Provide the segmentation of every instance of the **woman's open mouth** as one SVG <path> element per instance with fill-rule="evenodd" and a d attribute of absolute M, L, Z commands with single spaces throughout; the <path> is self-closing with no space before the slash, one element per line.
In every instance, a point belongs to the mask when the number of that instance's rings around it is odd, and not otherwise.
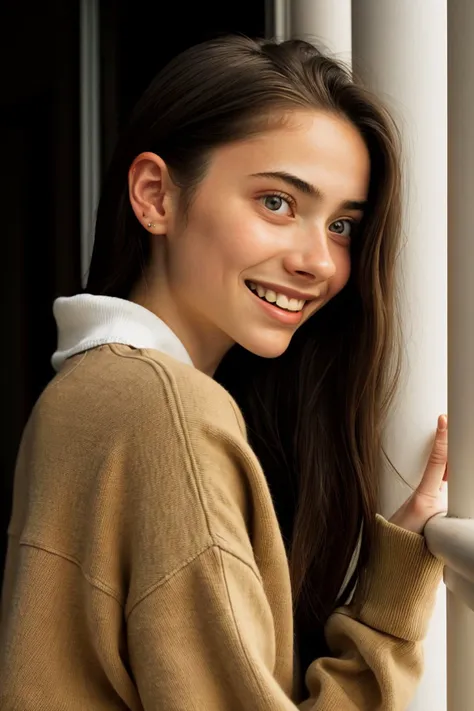
<path fill-rule="evenodd" d="M 307 301 L 293 298 L 288 298 L 287 296 L 250 281 L 245 281 L 246 285 L 258 298 L 267 302 L 277 307 L 282 310 L 292 312 L 298 312 L 302 311 Z"/>
<path fill-rule="evenodd" d="M 304 307 L 307 302 L 305 300 L 291 299 L 284 295 L 250 281 L 245 282 L 248 289 L 266 314 L 284 324 L 294 326 L 299 324 L 303 317 L 303 311 Z"/>

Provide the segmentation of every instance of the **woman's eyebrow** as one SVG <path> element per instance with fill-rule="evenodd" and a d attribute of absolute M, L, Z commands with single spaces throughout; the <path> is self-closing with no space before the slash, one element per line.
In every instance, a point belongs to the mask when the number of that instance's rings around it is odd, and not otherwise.
<path fill-rule="evenodd" d="M 324 198 L 324 195 L 320 189 L 295 175 L 284 171 L 269 171 L 252 174 L 251 177 L 261 177 L 280 180 L 286 183 L 292 187 L 305 194 L 320 200 Z M 340 206 L 344 209 L 362 211 L 367 207 L 367 201 L 351 200 L 347 200 Z"/>

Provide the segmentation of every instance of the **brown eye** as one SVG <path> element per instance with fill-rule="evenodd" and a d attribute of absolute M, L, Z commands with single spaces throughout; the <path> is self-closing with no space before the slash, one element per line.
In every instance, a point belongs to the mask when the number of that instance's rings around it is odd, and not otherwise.
<path fill-rule="evenodd" d="M 351 220 L 344 219 L 342 220 L 337 220 L 332 223 L 329 227 L 330 231 L 342 236 L 347 237 L 351 237 L 352 235 L 354 225 Z"/>
<path fill-rule="evenodd" d="M 269 210 L 277 214 L 287 214 L 291 212 L 291 208 L 288 201 L 283 197 L 276 194 L 266 195 L 267 196 L 262 197 L 262 201 L 265 207 Z"/>

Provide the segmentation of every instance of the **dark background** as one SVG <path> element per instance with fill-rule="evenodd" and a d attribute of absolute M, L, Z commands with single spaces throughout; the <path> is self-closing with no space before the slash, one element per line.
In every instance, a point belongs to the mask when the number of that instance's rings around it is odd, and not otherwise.
<path fill-rule="evenodd" d="M 49 360 L 56 345 L 56 332 L 52 314 L 52 301 L 58 296 L 72 295 L 81 289 L 80 258 L 80 207 L 79 0 L 4 0 L 0 5 L 0 156 L 1 241 L 3 258 L 0 301 L 2 330 L 1 390 L 4 418 L 0 451 L 0 578 L 3 571 L 7 529 L 10 513 L 14 466 L 21 434 L 34 402 L 53 375 Z M 219 33 L 233 32 L 263 37 L 265 29 L 264 0 L 241 0 L 237 3 L 191 2 L 160 3 L 143 0 L 100 0 L 101 128 L 101 162 L 104 167 L 110 158 L 120 128 L 139 96 L 159 69 L 173 56 L 189 46 Z"/>

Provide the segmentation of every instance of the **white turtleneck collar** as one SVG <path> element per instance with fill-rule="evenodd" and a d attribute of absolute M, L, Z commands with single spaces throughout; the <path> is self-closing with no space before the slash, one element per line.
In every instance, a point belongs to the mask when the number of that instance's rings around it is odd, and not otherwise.
<path fill-rule="evenodd" d="M 57 372 L 66 359 L 74 355 L 107 343 L 120 343 L 136 348 L 155 349 L 192 366 L 192 360 L 181 342 L 170 328 L 154 314 L 136 303 L 114 297 L 82 294 L 71 297 L 60 297 L 54 302 L 53 311 L 56 320 L 58 332 L 58 346 L 50 361 Z"/>

